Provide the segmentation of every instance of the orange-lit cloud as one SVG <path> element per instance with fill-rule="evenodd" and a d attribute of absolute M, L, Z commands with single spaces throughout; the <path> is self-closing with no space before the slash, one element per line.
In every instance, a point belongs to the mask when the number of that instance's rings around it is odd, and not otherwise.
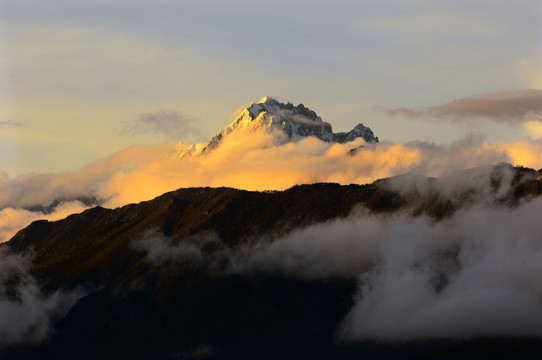
<path fill-rule="evenodd" d="M 439 176 L 459 169 L 510 160 L 505 150 L 485 147 L 480 138 L 470 138 L 447 147 L 443 147 L 421 142 L 367 144 L 361 139 L 345 144 L 330 144 L 311 137 L 295 142 L 283 143 L 272 134 L 255 132 L 250 134 L 234 133 L 226 138 L 218 149 L 207 154 L 189 156 L 178 159 L 171 157 L 164 157 L 127 171 L 117 171 L 97 191 L 98 198 L 109 199 L 106 205 L 113 206 L 148 199 L 179 187 L 202 186 L 225 186 L 253 190 L 280 190 L 302 183 L 325 182 L 338 182 L 343 184 L 372 182 L 377 179 L 412 171 L 432 176 Z M 360 148 L 351 155 L 350 150 Z"/>
<path fill-rule="evenodd" d="M 523 126 L 526 129 L 530 136 L 534 138 L 538 138 L 542 137 L 542 121 L 538 120 L 529 120 L 524 123 Z"/>
<path fill-rule="evenodd" d="M 540 156 L 542 153 L 542 141 L 528 138 L 517 139 L 514 143 L 494 145 L 503 149 L 510 156 L 512 164 L 538 169 L 542 168 L 542 160 Z"/>
<path fill-rule="evenodd" d="M 294 142 L 287 142 L 280 135 L 263 132 L 239 133 L 234 132 L 223 140 L 220 147 L 208 153 L 177 158 L 183 144 L 164 143 L 157 146 L 134 146 L 72 172 L 26 175 L 11 179 L 6 176 L 0 177 L 0 209 L 4 209 L 0 232 L 4 240 L 31 221 L 45 216 L 23 209 L 39 205 L 46 206 L 55 201 L 71 201 L 84 198 L 99 199 L 104 206 L 114 207 L 150 199 L 181 187 L 224 186 L 252 190 L 282 190 L 301 183 L 330 182 L 363 184 L 382 178 L 412 172 L 427 176 L 439 177 L 463 169 L 504 162 L 536 168 L 542 168 L 542 159 L 538 156 L 542 151 L 542 141 L 525 138 L 511 143 L 486 144 L 483 138 L 471 136 L 446 146 L 417 141 L 400 143 L 386 142 L 375 144 L 366 144 L 361 138 L 346 144 L 327 143 L 311 137 Z M 59 218 L 71 211 L 80 211 L 85 207 L 79 203 L 78 207 L 49 215 L 48 219 Z"/>
<path fill-rule="evenodd" d="M 49 214 L 17 208 L 8 207 L 0 210 L 0 243 L 9 240 L 17 231 L 31 223 L 33 221 L 41 219 L 52 221 L 62 219 L 73 213 L 78 213 L 88 208 L 88 207 L 78 201 L 73 201 L 62 204 L 55 209 L 55 211 Z"/>

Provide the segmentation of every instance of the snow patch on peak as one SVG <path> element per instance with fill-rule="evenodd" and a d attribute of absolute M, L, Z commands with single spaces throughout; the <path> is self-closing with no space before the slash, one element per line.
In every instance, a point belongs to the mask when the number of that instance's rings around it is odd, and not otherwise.
<path fill-rule="evenodd" d="M 256 102 L 251 103 L 245 110 L 251 115 L 251 117 L 254 119 L 258 117 L 260 113 L 265 112 L 271 115 L 276 115 L 281 109 L 281 103 L 273 98 L 267 96 Z"/>
<path fill-rule="evenodd" d="M 278 101 L 274 99 L 269 97 L 270 96 L 266 96 L 264 97 L 256 103 L 262 104 L 267 102 L 269 101 L 276 102 Z"/>
<path fill-rule="evenodd" d="M 256 103 L 261 104 L 262 104 L 267 107 L 280 107 L 281 103 L 277 100 L 268 96 L 266 96 L 260 100 Z"/>

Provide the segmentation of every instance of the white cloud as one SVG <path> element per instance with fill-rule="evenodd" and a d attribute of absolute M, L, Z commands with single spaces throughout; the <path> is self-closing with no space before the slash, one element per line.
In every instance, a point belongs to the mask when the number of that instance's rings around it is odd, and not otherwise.
<path fill-rule="evenodd" d="M 21 255 L 11 254 L 5 248 L 0 251 L 0 350 L 6 346 L 17 344 L 29 344 L 41 342 L 49 336 L 51 331 L 51 323 L 63 315 L 76 300 L 83 296 L 82 290 L 78 289 L 69 292 L 57 291 L 51 294 L 44 294 L 39 287 L 38 282 L 28 273 L 30 259 Z"/>
<path fill-rule="evenodd" d="M 378 339 L 407 340 L 429 338 L 463 338 L 477 336 L 533 336 L 542 337 L 542 307 L 539 300 L 542 293 L 542 284 L 538 275 L 542 269 L 539 259 L 542 254 L 542 245 L 537 238 L 541 229 L 536 220 L 542 213 L 542 201 L 536 200 L 515 209 L 496 209 L 479 206 L 455 214 L 452 218 L 436 223 L 423 218 L 392 222 L 382 237 L 379 252 L 382 260 L 374 270 L 360 274 L 359 290 L 354 307 L 342 327 L 341 334 L 345 340 Z"/>

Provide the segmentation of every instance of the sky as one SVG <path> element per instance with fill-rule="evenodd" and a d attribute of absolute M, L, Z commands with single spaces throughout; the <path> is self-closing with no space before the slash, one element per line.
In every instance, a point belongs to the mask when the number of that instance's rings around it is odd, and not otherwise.
<path fill-rule="evenodd" d="M 535 93 L 530 103 L 536 109 L 520 114 L 507 114 L 517 120 L 507 121 L 483 112 L 462 117 L 441 107 L 457 100 L 512 91 L 500 97 L 506 101 L 526 95 L 522 90 L 542 88 L 542 4 L 538 1 L 398 1 L 306 1 L 302 0 L 265 2 L 240 0 L 229 1 L 65 0 L 0 0 L 0 169 L 10 179 L 29 174 L 72 171 L 135 145 L 155 146 L 163 142 L 203 142 L 229 123 L 235 109 L 268 95 L 283 101 L 302 103 L 314 110 L 337 131 L 347 131 L 360 122 L 370 127 L 381 140 L 396 142 L 419 140 L 439 145 L 450 144 L 473 134 L 483 137 L 484 143 L 511 142 L 523 137 L 537 138 L 541 135 L 540 108 L 535 107 L 541 93 Z"/>

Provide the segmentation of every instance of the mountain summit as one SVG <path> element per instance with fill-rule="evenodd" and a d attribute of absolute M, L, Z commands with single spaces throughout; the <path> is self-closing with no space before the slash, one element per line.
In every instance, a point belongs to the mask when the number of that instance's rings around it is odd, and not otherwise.
<path fill-rule="evenodd" d="M 295 106 L 291 103 L 282 103 L 270 97 L 264 97 L 260 101 L 252 103 L 242 111 L 234 121 L 211 138 L 208 143 L 189 146 L 180 143 L 179 157 L 189 154 L 208 152 L 218 147 L 220 143 L 226 136 L 235 131 L 244 131 L 251 132 L 259 130 L 272 131 L 281 130 L 289 139 L 294 141 L 309 136 L 313 136 L 327 142 L 345 143 L 361 137 L 368 143 L 375 143 L 379 141 L 370 128 L 365 126 L 361 123 L 357 125 L 349 132 L 343 132 L 333 133 L 331 124 L 325 122 L 312 110 L 301 104 Z"/>

